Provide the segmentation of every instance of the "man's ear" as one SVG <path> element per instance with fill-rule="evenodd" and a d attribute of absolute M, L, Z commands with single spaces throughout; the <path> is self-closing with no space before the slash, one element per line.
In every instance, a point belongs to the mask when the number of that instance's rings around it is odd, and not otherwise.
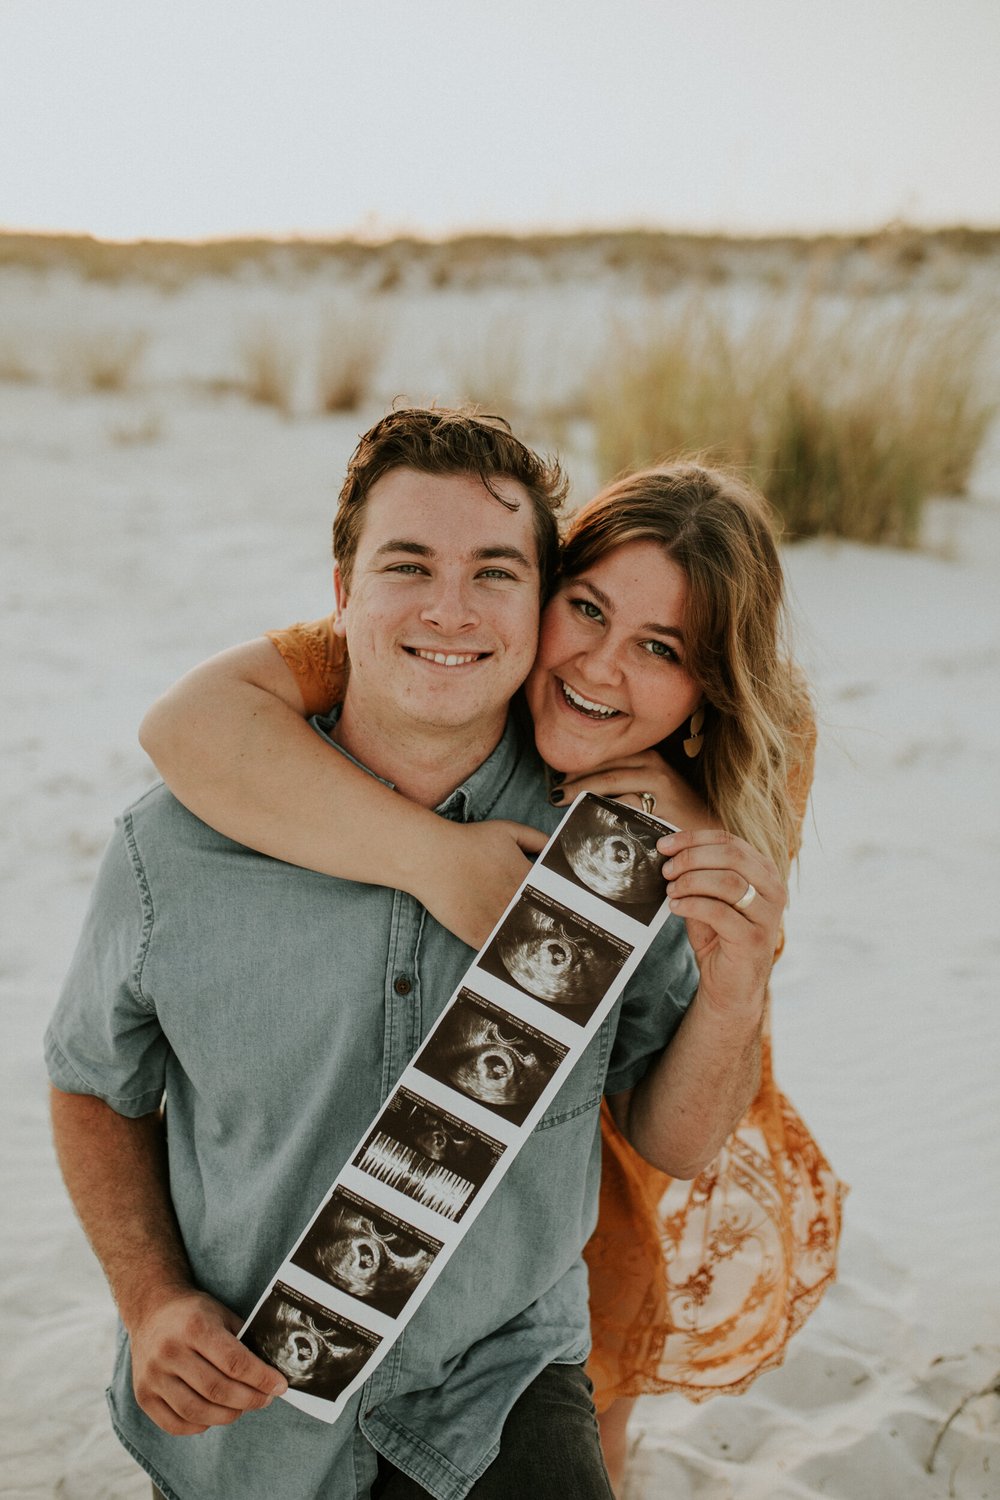
<path fill-rule="evenodd" d="M 336 636 L 342 639 L 346 638 L 345 615 L 347 604 L 347 589 L 339 565 L 334 562 L 333 578 L 335 601 L 335 613 L 333 631 Z"/>

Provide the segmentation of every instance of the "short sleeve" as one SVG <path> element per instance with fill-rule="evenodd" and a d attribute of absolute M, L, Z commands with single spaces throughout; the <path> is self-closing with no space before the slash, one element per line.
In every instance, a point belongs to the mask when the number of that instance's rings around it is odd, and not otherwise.
<path fill-rule="evenodd" d="M 105 853 L 73 959 L 45 1037 L 45 1059 L 52 1083 L 63 1092 L 96 1095 L 122 1116 L 135 1117 L 157 1110 L 162 1099 L 168 1046 L 153 1006 L 141 991 L 142 967 L 152 928 L 152 906 L 132 843 L 129 817 L 121 822 Z"/>
<path fill-rule="evenodd" d="M 625 990 L 605 1086 L 605 1094 L 612 1095 L 635 1086 L 672 1038 L 697 991 L 699 975 L 683 922 L 673 915 L 667 919 Z"/>
<path fill-rule="evenodd" d="M 324 713 L 343 699 L 346 684 L 347 656 L 344 641 L 333 632 L 334 619 L 332 615 L 314 621 L 294 624 L 284 629 L 266 632 L 297 681 L 305 703 L 306 717 Z"/>

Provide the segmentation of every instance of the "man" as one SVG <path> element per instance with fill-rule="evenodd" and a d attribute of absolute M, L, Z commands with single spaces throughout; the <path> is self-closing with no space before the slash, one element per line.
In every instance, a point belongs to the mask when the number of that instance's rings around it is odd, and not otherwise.
<path fill-rule="evenodd" d="M 321 877 L 259 856 L 211 831 L 158 786 L 127 811 L 106 856 L 76 956 L 47 1039 L 56 1139 L 66 1182 L 119 1305 L 124 1332 L 109 1399 L 117 1432 L 167 1497 L 321 1497 L 609 1497 L 582 1365 L 588 1346 L 586 1282 L 580 1251 L 594 1223 L 599 1168 L 598 1104 L 604 1089 L 638 1148 L 662 1158 L 671 1082 L 683 1084 L 668 1043 L 698 983 L 681 922 L 670 923 L 394 1349 L 332 1428 L 279 1401 L 285 1381 L 234 1338 L 246 1314 L 455 989 L 471 954 L 406 894 Z M 554 827 L 540 766 L 507 712 L 534 656 L 540 600 L 556 566 L 554 506 L 561 480 L 498 424 L 448 412 L 394 412 L 362 439 L 345 483 L 335 532 L 337 605 L 352 664 L 343 710 L 318 726 L 332 748 L 443 816 L 469 821 L 497 817 Z"/>

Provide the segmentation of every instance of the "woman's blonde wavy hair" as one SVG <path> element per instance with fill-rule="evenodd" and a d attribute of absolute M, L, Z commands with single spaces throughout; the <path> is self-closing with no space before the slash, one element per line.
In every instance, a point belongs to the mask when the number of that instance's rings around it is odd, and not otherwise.
<path fill-rule="evenodd" d="M 684 754 L 683 741 L 690 733 L 687 723 L 656 748 L 699 792 L 726 829 L 770 856 L 785 876 L 799 847 L 798 823 L 792 793 L 812 742 L 813 716 L 807 688 L 787 649 L 783 577 L 771 510 L 763 495 L 737 474 L 683 460 L 615 480 L 571 518 L 563 549 L 562 579 L 579 576 L 617 546 L 640 539 L 658 542 L 689 580 L 685 627 L 685 666 L 705 693 L 704 749 L 694 760 Z"/>

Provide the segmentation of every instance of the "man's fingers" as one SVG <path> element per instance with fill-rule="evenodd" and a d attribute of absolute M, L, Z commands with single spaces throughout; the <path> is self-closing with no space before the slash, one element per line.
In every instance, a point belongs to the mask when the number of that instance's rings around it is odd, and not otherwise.
<path fill-rule="evenodd" d="M 237 1340 L 241 1320 L 234 1312 L 203 1293 L 187 1292 L 167 1300 L 133 1333 L 133 1385 L 140 1407 L 159 1425 L 174 1435 L 189 1435 L 213 1426 L 230 1424 L 246 1411 L 263 1408 L 288 1389 L 284 1377 Z"/>
<path fill-rule="evenodd" d="M 177 1369 L 177 1376 L 212 1406 L 237 1411 L 256 1410 L 268 1406 L 278 1392 L 263 1390 L 259 1387 L 231 1377 L 216 1365 L 193 1350 L 184 1366 Z M 282 1391 L 287 1388 L 287 1384 L 270 1366 L 263 1366 L 271 1380 L 280 1379 Z"/>
<path fill-rule="evenodd" d="M 157 1396 L 172 1414 L 175 1421 L 191 1429 L 205 1429 L 211 1426 L 230 1425 L 243 1415 L 245 1408 L 215 1402 L 178 1375 L 163 1377 L 159 1385 Z"/>
<path fill-rule="evenodd" d="M 161 1397 L 152 1397 L 139 1403 L 146 1415 L 164 1431 L 173 1436 L 190 1436 L 199 1435 L 207 1430 L 204 1424 L 191 1423 L 184 1421 Z"/>
<path fill-rule="evenodd" d="M 175 1375 L 162 1382 L 161 1396 L 179 1420 L 191 1426 L 203 1426 L 232 1425 L 243 1413 L 243 1408 L 213 1402 Z"/>
<path fill-rule="evenodd" d="M 207 1325 L 202 1336 L 193 1342 L 193 1350 L 224 1376 L 236 1383 L 268 1396 L 282 1395 L 287 1389 L 287 1382 L 279 1372 L 256 1356 L 229 1331 L 223 1327 Z"/>

